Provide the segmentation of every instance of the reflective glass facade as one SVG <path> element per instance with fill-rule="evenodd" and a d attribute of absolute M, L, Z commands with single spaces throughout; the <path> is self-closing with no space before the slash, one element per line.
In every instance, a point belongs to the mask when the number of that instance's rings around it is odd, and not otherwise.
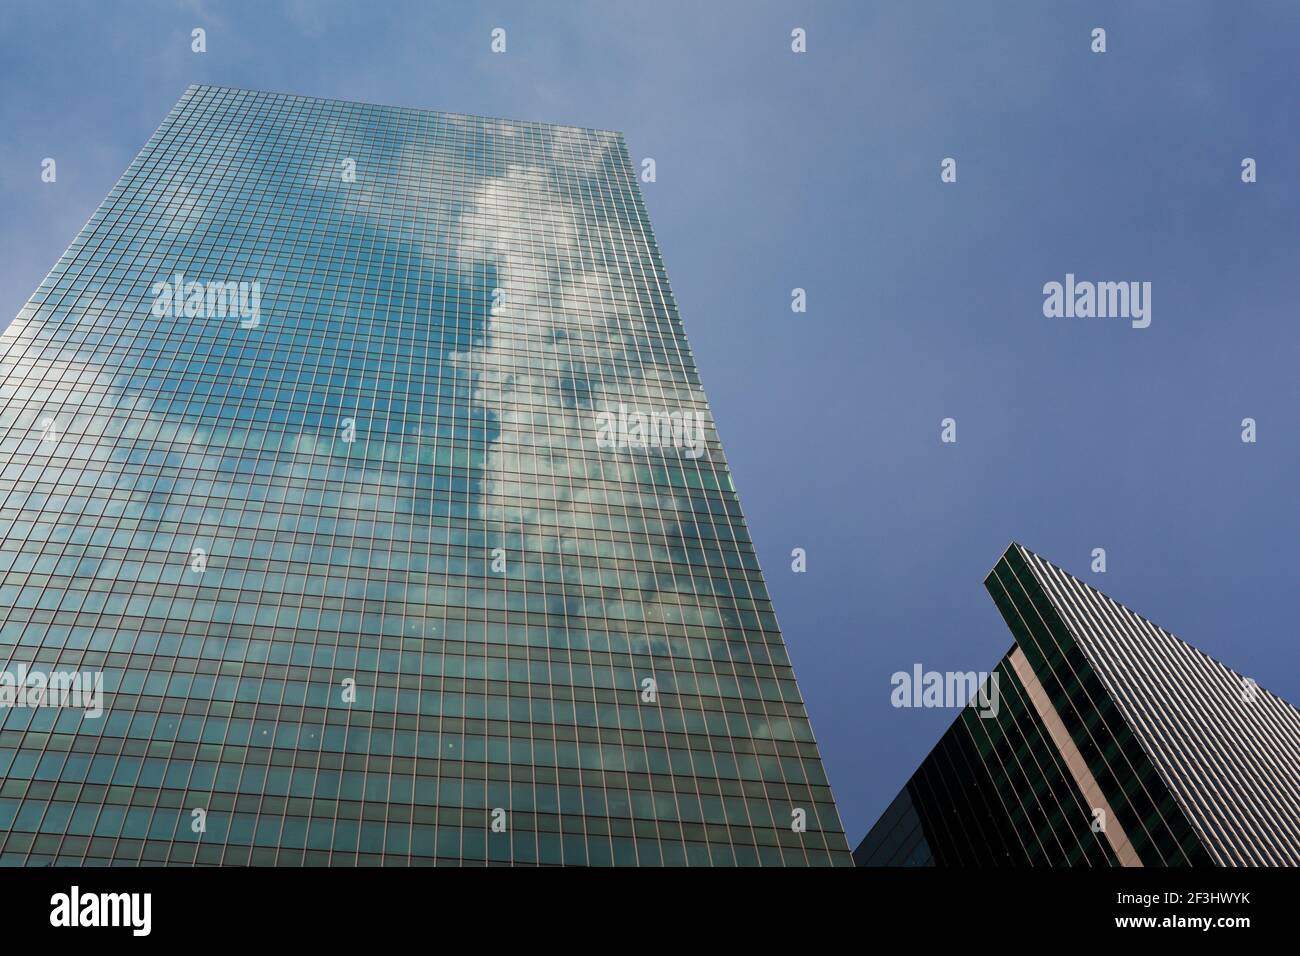
<path fill-rule="evenodd" d="M 1069 696 L 1063 714 L 1073 739 L 1146 865 L 1300 866 L 1300 709 L 1028 550 L 1017 546 L 1007 553 L 986 582 L 1025 656 L 1052 697 Z"/>
<path fill-rule="evenodd" d="M 854 855 L 861 865 L 892 866 L 1093 866 L 1113 864 L 1115 857 L 1103 836 L 1091 830 L 1092 813 L 1008 661 L 1004 659 L 996 669 L 1000 698 L 997 717 L 981 718 L 975 707 L 966 707 L 863 841 Z"/>
<path fill-rule="evenodd" d="M 1300 865 L 1300 820 L 1294 800 L 1300 786 L 1300 711 L 1027 549 L 1012 544 L 984 582 L 1017 641 L 996 670 L 1003 703 L 996 719 L 982 718 L 968 705 L 854 853 L 859 865 L 1087 866 Z"/>
<path fill-rule="evenodd" d="M 6 672 L 100 674 L 103 715 L 72 707 L 0 707 L 0 863 L 820 865 L 851 862 L 825 774 L 638 189 L 634 168 L 619 133 L 201 86 L 188 90 L 0 340 L 0 654 Z"/>

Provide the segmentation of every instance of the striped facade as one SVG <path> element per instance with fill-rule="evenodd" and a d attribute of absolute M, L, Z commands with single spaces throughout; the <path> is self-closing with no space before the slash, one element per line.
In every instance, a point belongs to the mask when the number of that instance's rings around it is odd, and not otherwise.
<path fill-rule="evenodd" d="M 1100 865 L 1139 866 L 1226 865 L 1292 866 L 1300 864 L 1300 711 L 1023 547 L 1012 544 L 984 581 L 1017 642 L 996 668 L 1003 703 L 996 718 L 982 718 L 968 705 L 860 845 L 854 856 L 860 865 Z"/>

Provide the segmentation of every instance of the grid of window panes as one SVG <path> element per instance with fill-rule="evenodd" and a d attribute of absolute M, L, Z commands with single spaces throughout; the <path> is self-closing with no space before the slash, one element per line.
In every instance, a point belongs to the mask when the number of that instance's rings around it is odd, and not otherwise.
<path fill-rule="evenodd" d="M 1156 769 L 1135 728 L 1126 717 L 1062 619 L 1058 607 L 1031 570 L 1028 560 L 1031 553 L 1015 544 L 1006 551 L 984 582 L 1028 661 L 1144 866 L 1214 865 L 1213 860 L 1174 795 Z"/>
<path fill-rule="evenodd" d="M 615 133 L 203 86 L 188 89 L 0 341 L 0 660 L 5 670 L 102 676 L 103 716 L 73 706 L 0 708 L 0 862 L 231 864 L 848 864 L 851 859 L 716 433 L 689 448 L 685 429 L 655 448 L 620 447 L 597 427 L 630 414 L 708 413 L 622 137 Z M 221 282 L 245 295 L 222 311 Z"/>
<path fill-rule="evenodd" d="M 1294 767 L 1300 750 L 1300 710 L 1022 546 L 1014 546 L 1000 565 L 1014 601 L 1018 601 L 1043 651 L 1061 675 L 1086 663 L 1085 679 L 1061 678 L 1075 695 L 1084 695 L 1079 710 L 1090 713 L 1092 697 L 1107 698 L 1099 710 L 1111 726 L 1123 725 L 1127 732 L 1112 749 L 1138 754 L 1146 763 L 1138 765 L 1157 801 L 1134 804 L 1146 815 L 1159 861 L 1200 864 L 1281 866 L 1300 864 L 1300 817 L 1295 812 L 1295 781 L 1283 768 Z M 1041 620 L 1029 610 L 1027 597 L 1043 610 Z M 1064 650 L 1063 658 L 1052 651 L 1052 641 Z M 1113 751 L 1105 755 L 1112 767 L 1118 762 Z"/>
<path fill-rule="evenodd" d="M 1007 657 L 995 668 L 999 705 L 995 715 L 983 718 L 974 703 L 964 708 L 888 810 L 867 835 L 855 854 L 861 866 L 1116 866 L 1116 858 L 1104 836 L 1092 829 L 1093 815 Z"/>

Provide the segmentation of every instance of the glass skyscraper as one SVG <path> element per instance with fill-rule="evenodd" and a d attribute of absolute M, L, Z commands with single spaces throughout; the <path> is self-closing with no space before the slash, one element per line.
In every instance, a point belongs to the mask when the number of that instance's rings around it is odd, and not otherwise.
<path fill-rule="evenodd" d="M 1300 710 L 1020 545 L 1011 545 L 984 582 L 1016 641 L 995 670 L 1000 707 L 967 706 L 855 851 L 860 866 L 1300 866 Z"/>
<path fill-rule="evenodd" d="M 0 863 L 323 864 L 795 865 L 852 863 L 828 783 L 639 192 L 635 170 L 619 133 L 196 85 L 185 93 L 0 340 L 0 653 L 11 697 L 0 709 Z M 75 674 L 99 689 L 100 713 L 52 693 Z M 44 699 L 20 692 L 48 684 Z"/>

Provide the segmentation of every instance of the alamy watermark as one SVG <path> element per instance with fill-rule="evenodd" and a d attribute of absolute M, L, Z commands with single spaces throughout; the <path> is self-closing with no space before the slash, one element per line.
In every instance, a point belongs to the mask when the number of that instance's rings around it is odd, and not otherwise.
<path fill-rule="evenodd" d="M 261 285 L 259 281 L 186 281 L 183 274 L 177 273 L 168 280 L 160 280 L 154 283 L 151 290 L 153 297 L 151 312 L 157 318 L 239 318 L 241 327 L 251 330 L 260 324 Z"/>
<path fill-rule="evenodd" d="M 1111 282 L 1077 281 L 1073 273 L 1066 273 L 1065 282 L 1050 281 L 1043 285 L 1043 315 L 1050 318 L 1113 318 L 1130 319 L 1133 328 L 1147 328 L 1151 323 L 1152 285 L 1150 281 Z"/>
<path fill-rule="evenodd" d="M 678 449 L 686 458 L 697 459 L 706 453 L 706 417 L 704 411 L 696 409 L 677 411 L 643 410 L 620 403 L 617 411 L 603 411 L 596 416 L 597 446 L 603 448 L 648 450 L 650 449 Z"/>
<path fill-rule="evenodd" d="M 130 892 L 121 893 L 81 891 L 78 885 L 73 885 L 68 892 L 55 894 L 50 898 L 51 910 L 49 920 L 51 927 L 62 928 L 95 927 L 104 928 L 122 927 L 131 929 L 133 937 L 150 936 L 152 893 Z"/>
<path fill-rule="evenodd" d="M 87 718 L 100 718 L 103 713 L 103 676 L 101 672 L 31 671 L 25 663 L 19 663 L 14 670 L 0 671 L 0 709 L 13 707 L 24 708 L 64 707 L 85 710 Z"/>
<path fill-rule="evenodd" d="M 898 671 L 891 676 L 891 704 L 896 708 L 961 708 L 971 704 L 981 718 L 997 717 L 1000 707 L 999 674 L 982 672 L 925 671 L 919 662 L 910 672 Z"/>

